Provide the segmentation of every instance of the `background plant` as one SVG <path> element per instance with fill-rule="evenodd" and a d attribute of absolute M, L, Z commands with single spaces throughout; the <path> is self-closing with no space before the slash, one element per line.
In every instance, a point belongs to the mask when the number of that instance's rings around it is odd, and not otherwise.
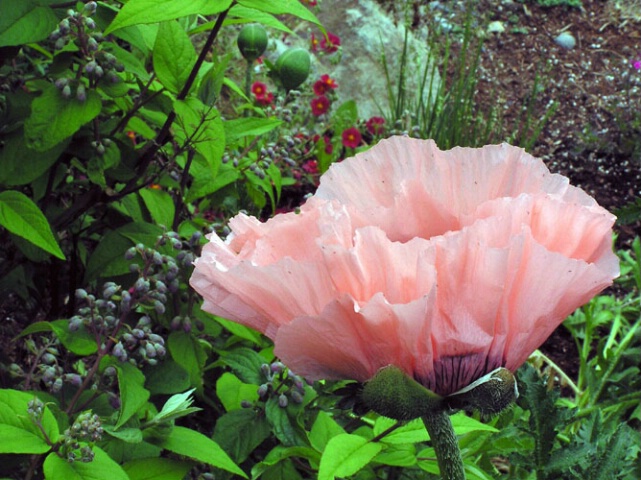
<path fill-rule="evenodd" d="M 313 84 L 332 72 L 311 72 L 308 82 L 287 93 L 265 69 L 252 72 L 253 80 L 264 82 L 274 97 L 266 103 L 244 89 L 246 62 L 222 45 L 233 45 L 242 24 L 263 24 L 269 38 L 292 32 L 287 19 L 294 17 L 320 27 L 312 13 L 294 0 L 194 2 L 184 0 L 74 3 L 36 0 L 3 5 L 0 111 L 0 279 L 3 350 L 0 359 L 0 434 L 0 473 L 11 478 L 233 478 L 423 478 L 436 475 L 436 462 L 424 428 L 418 422 L 401 425 L 361 410 L 355 395 L 359 385 L 336 382 L 307 383 L 275 360 L 270 343 L 251 330 L 200 311 L 199 300 L 187 286 L 192 263 L 209 228 L 223 230 L 226 219 L 242 209 L 267 216 L 279 208 L 294 209 L 314 187 L 319 173 L 357 148 L 343 143 L 342 132 L 361 133 L 358 149 L 396 130 L 419 128 L 417 135 L 440 135 L 440 147 L 481 140 L 499 127 L 472 115 L 478 53 L 467 31 L 465 53 L 452 81 L 439 84 L 439 94 L 428 101 L 399 90 L 385 122 L 360 119 L 355 101 L 335 105 L 331 87 L 322 92 L 332 108 L 314 116 L 310 102 L 318 96 Z M 462 414 L 453 416 L 469 478 L 553 478 L 612 473 L 634 478 L 638 421 L 639 298 L 639 241 L 631 251 L 620 251 L 625 273 L 616 296 L 599 297 L 566 322 L 579 347 L 582 368 L 575 383 L 543 356 L 535 366 L 549 377 L 546 384 L 531 369 L 522 372 L 523 401 L 504 416 L 489 420 Z M 441 60 L 422 72 L 424 82 L 432 82 L 437 69 L 449 71 L 447 46 Z M 445 111 L 461 120 L 453 129 L 437 121 Z M 333 54 L 340 55 L 340 39 L 327 36 Z M 557 377 L 565 381 L 563 398 L 554 392 Z M 407 74 L 389 72 L 390 82 Z M 474 124 L 477 137 L 463 135 Z"/>

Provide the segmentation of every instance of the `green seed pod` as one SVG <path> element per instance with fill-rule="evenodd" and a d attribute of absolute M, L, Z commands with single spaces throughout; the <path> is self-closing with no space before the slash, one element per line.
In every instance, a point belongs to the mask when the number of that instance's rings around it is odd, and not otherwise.
<path fill-rule="evenodd" d="M 276 68 L 279 77 L 284 87 L 288 90 L 294 89 L 303 83 L 309 75 L 311 62 L 309 52 L 302 48 L 292 48 L 281 54 L 276 63 Z"/>
<path fill-rule="evenodd" d="M 240 32 L 237 39 L 237 44 L 240 51 L 244 58 L 249 62 L 255 61 L 259 56 L 263 54 L 267 46 L 267 34 L 264 28 L 258 24 L 251 24 L 245 26 Z"/>

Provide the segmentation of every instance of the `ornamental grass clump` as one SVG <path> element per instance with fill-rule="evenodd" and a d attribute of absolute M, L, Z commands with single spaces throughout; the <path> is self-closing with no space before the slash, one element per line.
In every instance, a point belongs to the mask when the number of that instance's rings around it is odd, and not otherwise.
<path fill-rule="evenodd" d="M 550 173 L 543 163 L 520 149 L 506 144 L 440 151 L 434 142 L 394 136 L 363 153 L 334 165 L 322 177 L 317 192 L 296 212 L 280 214 L 263 223 L 242 213 L 230 220 L 231 233 L 225 241 L 213 233 L 196 262 L 191 284 L 204 298 L 204 310 L 258 330 L 274 341 L 276 354 L 292 371 L 308 380 L 354 380 L 365 383 L 363 399 L 376 412 L 397 419 L 423 418 L 435 444 L 444 478 L 463 478 L 460 454 L 447 453 L 457 449 L 447 414 L 462 408 L 495 414 L 517 396 L 512 375 L 570 313 L 608 286 L 619 273 L 619 263 L 611 248 L 613 216 L 582 190 L 570 185 L 566 177 Z"/>

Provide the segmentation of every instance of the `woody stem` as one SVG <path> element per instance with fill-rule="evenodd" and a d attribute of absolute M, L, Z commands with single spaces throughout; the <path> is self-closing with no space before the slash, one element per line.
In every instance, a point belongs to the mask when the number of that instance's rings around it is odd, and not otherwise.
<path fill-rule="evenodd" d="M 444 410 L 439 409 L 435 409 L 435 411 L 422 417 L 423 422 L 429 434 L 437 459 L 442 480 L 465 480 L 465 477 L 461 453 L 455 433 L 452 424 L 448 415 Z"/>

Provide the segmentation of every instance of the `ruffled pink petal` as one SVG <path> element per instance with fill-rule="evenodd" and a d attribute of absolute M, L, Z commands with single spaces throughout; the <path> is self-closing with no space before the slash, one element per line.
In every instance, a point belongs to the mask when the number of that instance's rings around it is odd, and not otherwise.
<path fill-rule="evenodd" d="M 417 340 L 428 335 L 430 312 L 434 299 L 433 294 L 426 295 L 408 304 L 391 306 L 379 293 L 361 310 L 348 295 L 333 302 L 318 316 L 300 317 L 279 329 L 275 342 L 275 353 L 295 372 L 310 380 L 329 379 L 354 379 L 360 381 L 367 381 L 382 367 L 395 364 L 412 376 L 417 368 L 417 360 L 430 362 L 429 352 L 420 351 L 421 343 Z"/>

